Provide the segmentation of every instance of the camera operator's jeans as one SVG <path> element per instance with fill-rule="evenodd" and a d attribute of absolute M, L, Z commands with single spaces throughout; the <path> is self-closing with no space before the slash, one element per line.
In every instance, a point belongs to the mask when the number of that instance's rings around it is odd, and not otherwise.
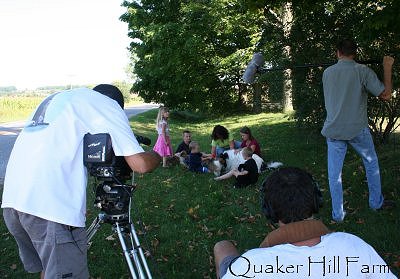
<path fill-rule="evenodd" d="M 343 208 L 343 196 L 342 179 L 341 177 L 343 164 L 347 149 L 349 143 L 361 157 L 365 168 L 369 191 L 369 206 L 373 209 L 379 209 L 383 203 L 383 198 L 381 190 L 381 185 L 379 165 L 372 138 L 368 126 L 361 131 L 361 133 L 352 139 L 348 140 L 338 140 L 327 138 L 328 156 L 328 168 L 329 184 L 332 202 L 332 218 L 336 221 L 342 221 L 346 214 Z"/>

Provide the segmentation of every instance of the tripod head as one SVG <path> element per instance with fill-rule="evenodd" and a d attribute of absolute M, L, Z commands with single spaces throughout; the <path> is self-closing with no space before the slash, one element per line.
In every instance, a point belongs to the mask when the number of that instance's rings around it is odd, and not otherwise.
<path fill-rule="evenodd" d="M 96 186 L 95 195 L 94 205 L 100 209 L 105 215 L 104 220 L 111 223 L 117 221 L 127 220 L 130 207 L 130 199 L 135 188 L 135 185 L 122 185 L 111 183 L 107 181 L 103 181 Z"/>

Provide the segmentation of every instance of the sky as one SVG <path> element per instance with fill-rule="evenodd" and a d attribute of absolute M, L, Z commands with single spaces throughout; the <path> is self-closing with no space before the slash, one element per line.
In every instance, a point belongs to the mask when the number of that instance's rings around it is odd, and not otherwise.
<path fill-rule="evenodd" d="M 110 83 L 114 81 L 128 79 L 125 69 L 129 63 L 129 43 L 127 23 L 120 21 L 119 18 L 126 10 L 120 6 L 123 0 L 0 0 L 0 86 L 16 86 L 19 90 L 35 88 L 41 86 Z"/>

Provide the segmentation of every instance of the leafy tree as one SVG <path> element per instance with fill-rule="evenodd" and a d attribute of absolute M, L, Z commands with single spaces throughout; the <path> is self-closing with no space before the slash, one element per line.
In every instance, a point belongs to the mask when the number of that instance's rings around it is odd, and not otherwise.
<path fill-rule="evenodd" d="M 128 9 L 121 19 L 128 22 L 130 31 L 129 36 L 134 40 L 131 44 L 131 51 L 136 57 L 134 71 L 138 78 L 133 88 L 146 101 L 152 101 L 162 103 L 174 108 L 183 109 L 193 109 L 221 111 L 231 107 L 239 98 L 241 90 L 238 85 L 244 63 L 251 54 L 261 23 L 257 13 L 248 13 L 243 1 L 154 1 L 143 1 L 123 2 Z"/>
<path fill-rule="evenodd" d="M 131 95 L 131 89 L 132 85 L 129 83 L 125 81 L 114 81 L 112 84 L 118 88 L 119 88 L 122 93 L 124 98 L 124 102 L 127 103 L 130 101 Z"/>

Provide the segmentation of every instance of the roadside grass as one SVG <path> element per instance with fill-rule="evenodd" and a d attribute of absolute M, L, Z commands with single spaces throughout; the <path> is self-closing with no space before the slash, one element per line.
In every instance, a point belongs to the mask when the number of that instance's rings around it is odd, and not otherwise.
<path fill-rule="evenodd" d="M 0 96 L 0 123 L 8 122 L 25 120 L 31 115 L 35 108 L 39 105 L 41 101 L 50 94 L 35 94 L 33 93 L 29 95 L 14 95 Z M 125 105 L 125 107 L 141 104 L 144 103 L 142 99 L 133 95 Z"/>
<path fill-rule="evenodd" d="M 5 122 L 17 121 L 26 119 L 45 97 L 46 96 L 40 96 L 34 95 L 36 96 L 6 96 L 0 97 L 0 123 Z"/>
<path fill-rule="evenodd" d="M 261 214 L 258 187 L 268 174 L 268 172 L 261 175 L 258 185 L 243 189 L 232 189 L 233 180 L 214 182 L 212 174 L 198 174 L 190 172 L 180 166 L 168 168 L 159 168 L 150 174 L 136 175 L 137 188 L 133 197 L 134 207 L 133 218 L 142 246 L 153 255 L 148 262 L 154 278 L 215 278 L 215 270 L 213 256 L 213 247 L 216 242 L 224 239 L 233 240 L 242 252 L 257 246 L 272 229 Z M 226 118 L 198 119 L 185 121 L 174 119 L 172 112 L 170 124 L 172 142 L 175 147 L 181 140 L 182 130 L 190 129 L 193 139 L 199 142 L 202 150 L 208 153 L 210 149 L 210 134 L 215 124 L 225 125 L 239 140 L 239 129 L 246 124 L 260 142 L 264 159 L 268 161 L 280 161 L 286 166 L 298 166 L 311 172 L 319 183 L 324 197 L 324 205 L 318 215 L 332 231 L 344 231 L 358 235 L 375 248 L 389 265 L 395 274 L 399 275 L 400 267 L 400 237 L 398 231 L 400 224 L 399 201 L 400 163 L 399 159 L 400 146 L 393 143 L 377 148 L 381 169 L 383 188 L 386 198 L 396 200 L 397 206 L 394 210 L 374 212 L 368 208 L 368 195 L 362 161 L 350 148 L 346 157 L 343 173 L 346 206 L 351 212 L 341 224 L 330 223 L 330 196 L 327 184 L 326 147 L 325 141 L 319 132 L 299 129 L 287 114 L 234 115 Z M 104 224 L 96 234 L 88 254 L 90 274 L 94 278 L 129 278 L 127 269 L 118 238 L 112 234 L 110 225 Z M 25 273 L 19 259 L 15 242 L 1 221 L 0 226 L 1 243 L 0 278 L 38 278 Z M 154 126 L 157 110 L 152 110 L 131 118 L 131 125 L 134 132 L 151 138 L 153 144 L 157 140 Z M 94 219 L 98 212 L 92 206 L 93 196 L 91 185 L 88 189 L 87 210 L 87 226 Z"/>

